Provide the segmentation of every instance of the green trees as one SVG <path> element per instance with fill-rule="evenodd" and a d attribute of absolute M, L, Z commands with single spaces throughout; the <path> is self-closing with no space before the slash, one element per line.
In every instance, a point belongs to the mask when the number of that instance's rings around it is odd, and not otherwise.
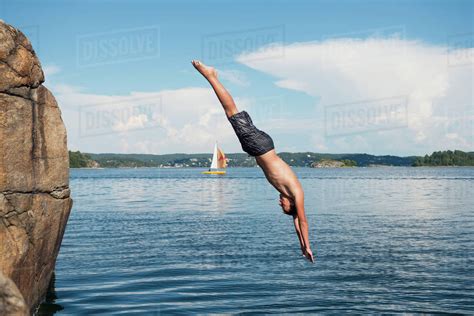
<path fill-rule="evenodd" d="M 308 167 L 323 160 L 331 160 L 337 162 L 342 163 L 344 167 L 350 167 L 357 166 L 361 167 L 378 165 L 397 166 L 474 166 L 474 152 L 465 152 L 457 150 L 449 150 L 445 151 L 438 151 L 423 157 L 416 157 L 378 156 L 366 154 L 325 154 L 309 152 L 299 153 L 293 153 L 285 152 L 279 153 L 280 157 L 292 166 L 299 167 Z M 138 167 L 208 167 L 210 163 L 211 154 L 166 154 L 162 155 L 140 154 L 89 154 L 78 151 L 69 151 L 70 164 L 70 168 L 93 167 L 115 168 L 126 167 L 124 168 Z M 256 166 L 255 159 L 243 153 L 231 153 L 227 155 L 230 167 L 252 167 Z"/>
<path fill-rule="evenodd" d="M 348 159 L 344 159 L 342 160 L 341 160 L 344 164 L 345 167 L 353 167 L 357 166 L 357 162 L 353 160 Z"/>
<path fill-rule="evenodd" d="M 465 152 L 458 150 L 452 151 L 448 150 L 446 151 L 440 151 L 434 152 L 430 155 L 426 155 L 423 157 L 417 157 L 414 162 L 412 166 L 474 166 L 474 152 Z"/>
<path fill-rule="evenodd" d="M 69 162 L 70 168 L 80 168 L 89 167 L 91 161 L 92 161 L 91 157 L 87 154 L 84 154 L 79 151 L 73 152 L 74 151 L 69 151 Z"/>

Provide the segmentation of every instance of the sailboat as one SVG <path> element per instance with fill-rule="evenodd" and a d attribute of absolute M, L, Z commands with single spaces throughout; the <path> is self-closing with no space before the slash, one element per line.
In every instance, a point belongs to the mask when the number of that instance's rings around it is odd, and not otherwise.
<path fill-rule="evenodd" d="M 208 171 L 201 172 L 204 174 L 214 174 L 221 175 L 226 174 L 225 168 L 227 167 L 227 161 L 224 152 L 218 146 L 216 141 L 214 148 L 214 150 L 211 165 Z M 220 170 L 220 169 L 224 169 L 225 170 Z"/>

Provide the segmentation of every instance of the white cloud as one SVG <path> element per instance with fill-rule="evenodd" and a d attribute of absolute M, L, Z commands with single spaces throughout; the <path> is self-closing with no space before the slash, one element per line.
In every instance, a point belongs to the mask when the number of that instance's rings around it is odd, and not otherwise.
<path fill-rule="evenodd" d="M 257 126 L 272 135 L 279 151 L 366 152 L 380 154 L 422 154 L 446 148 L 466 150 L 473 150 L 473 80 L 472 65 L 452 67 L 448 66 L 447 48 L 394 38 L 380 39 L 361 40 L 347 39 L 328 40 L 321 42 L 297 43 L 285 46 L 283 57 L 267 56 L 268 51 L 263 50 L 239 56 L 238 61 L 250 67 L 276 77 L 275 84 L 282 88 L 300 91 L 314 98 L 315 108 L 311 115 L 295 115 L 301 109 L 296 102 L 281 97 L 278 91 L 266 98 L 235 98 L 240 110 L 248 109 Z M 51 88 L 59 102 L 68 131 L 68 139 L 71 149 L 89 152 L 167 153 L 178 152 L 211 152 L 214 141 L 218 140 L 226 152 L 242 152 L 241 147 L 212 89 L 191 87 L 153 92 L 128 92 L 122 95 L 89 94 L 83 88 L 62 84 L 54 84 Z M 324 109 L 332 109 L 333 105 L 350 103 L 346 107 L 353 110 L 354 104 L 362 100 L 371 101 L 401 96 L 407 99 L 407 118 L 403 127 L 391 130 L 358 132 L 351 135 L 326 137 Z M 222 79 L 243 85 L 249 82 L 241 72 L 220 71 Z M 45 67 L 49 74 L 59 73 L 59 66 Z"/>
<path fill-rule="evenodd" d="M 316 110 L 312 139 L 317 141 L 312 148 L 325 148 L 329 151 L 338 152 L 355 152 L 366 151 L 374 153 L 423 153 L 434 150 L 449 148 L 472 150 L 474 146 L 473 141 L 473 70 L 472 65 L 452 67 L 453 63 L 448 64 L 448 47 L 395 38 L 384 38 L 352 39 L 348 38 L 332 39 L 320 42 L 295 43 L 284 47 L 284 56 L 280 58 L 268 57 L 264 49 L 239 56 L 238 61 L 252 68 L 277 77 L 275 84 L 280 87 L 303 92 L 315 98 Z M 337 137 L 324 137 L 324 108 L 334 105 L 390 98 L 401 96 L 407 99 L 407 119 L 404 127 L 388 131 L 372 131 Z M 450 52 L 451 56 L 473 55 L 474 49 L 460 54 Z M 288 125 L 308 127 L 300 122 L 289 120 Z M 307 131 L 302 131 L 303 138 Z M 290 110 L 297 111 L 297 107 Z"/>
<path fill-rule="evenodd" d="M 46 79 L 50 76 L 57 74 L 61 72 L 61 68 L 59 66 L 52 64 L 48 65 L 46 65 L 42 67 L 45 75 Z"/>
<path fill-rule="evenodd" d="M 131 116 L 124 122 L 120 120 L 116 122 L 116 124 L 112 126 L 112 130 L 114 131 L 121 132 L 125 132 L 131 130 L 142 128 L 145 128 L 148 121 L 148 116 L 144 114 L 138 114 L 140 115 Z"/>
<path fill-rule="evenodd" d="M 228 81 L 234 84 L 245 87 L 250 85 L 250 83 L 248 79 L 244 73 L 240 71 L 236 70 L 219 70 L 219 77 L 221 80 Z"/>
<path fill-rule="evenodd" d="M 192 152 L 210 152 L 217 139 L 227 152 L 234 152 L 241 151 L 237 140 L 216 97 L 210 88 L 187 88 L 154 92 L 131 92 L 125 95 L 107 95 L 89 94 L 76 87 L 65 85 L 50 86 L 61 107 L 63 119 L 68 131 L 68 142 L 71 149 L 89 152 L 155 153 Z"/>

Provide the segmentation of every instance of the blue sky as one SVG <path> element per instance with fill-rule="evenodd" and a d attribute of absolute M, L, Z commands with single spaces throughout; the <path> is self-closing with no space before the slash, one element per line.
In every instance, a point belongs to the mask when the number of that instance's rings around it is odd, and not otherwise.
<path fill-rule="evenodd" d="M 451 148 L 473 150 L 472 52 L 474 3 L 470 1 L 126 1 L 34 1 L 4 1 L 0 2 L 0 18 L 26 32 L 36 49 L 46 73 L 46 84 L 58 99 L 68 131 L 70 148 L 88 152 L 133 152 L 160 153 L 209 151 L 214 140 L 218 140 L 227 152 L 242 151 L 204 80 L 195 74 L 188 61 L 195 58 L 216 64 L 222 79 L 243 109 L 256 116 L 255 122 L 274 137 L 278 151 L 356 152 L 409 155 Z M 109 50 L 104 50 L 105 59 L 84 57 L 102 44 L 114 46 L 113 39 L 124 39 L 122 48 L 137 51 L 117 57 Z M 115 110 L 130 113 L 106 126 L 96 127 L 91 119 Z M 220 45 L 230 45 L 230 52 L 213 59 L 210 52 Z M 142 114 L 137 108 L 151 104 Z M 149 51 L 140 44 L 147 40 Z"/>

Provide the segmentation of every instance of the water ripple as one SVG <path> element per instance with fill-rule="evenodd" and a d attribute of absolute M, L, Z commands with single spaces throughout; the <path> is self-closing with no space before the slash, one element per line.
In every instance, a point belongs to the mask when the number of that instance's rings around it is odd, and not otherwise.
<path fill-rule="evenodd" d="M 310 264 L 302 259 L 291 222 L 278 208 L 278 196 L 258 168 L 234 168 L 224 177 L 204 177 L 195 169 L 127 169 L 71 170 L 71 183 L 74 205 L 57 262 L 55 288 L 39 312 L 41 316 L 59 311 L 63 314 L 197 314 L 240 313 L 244 314 L 371 313 L 474 313 L 474 215 L 473 208 L 474 168 L 386 168 L 322 169 L 296 168 L 305 189 L 307 215 L 311 229 L 310 234 L 316 257 L 316 264 Z"/>

